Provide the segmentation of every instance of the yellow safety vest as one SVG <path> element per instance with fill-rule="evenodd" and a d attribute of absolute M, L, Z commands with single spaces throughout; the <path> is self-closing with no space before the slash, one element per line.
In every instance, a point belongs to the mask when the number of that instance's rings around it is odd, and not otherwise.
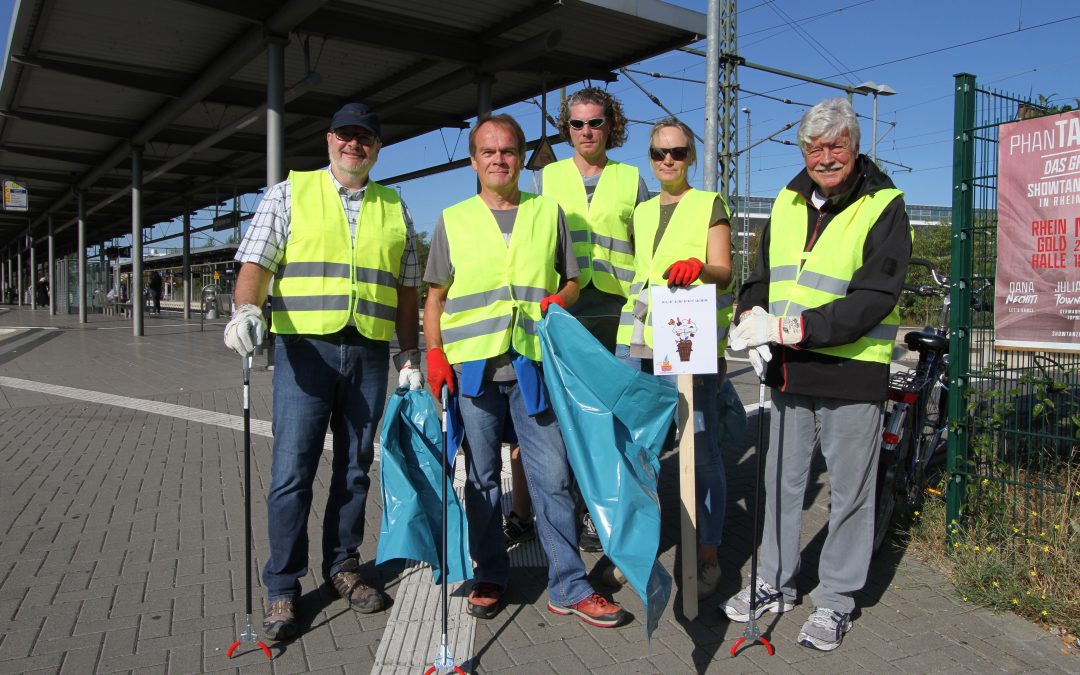
<path fill-rule="evenodd" d="M 635 276 L 630 288 L 630 294 L 620 316 L 618 344 L 630 345 L 634 326 L 634 308 L 641 294 L 653 285 L 667 285 L 662 275 L 673 262 L 691 257 L 707 261 L 707 242 L 714 202 L 719 197 L 718 193 L 691 189 L 678 203 L 655 253 L 651 251 L 660 220 L 660 196 L 655 197 L 637 206 L 634 213 L 634 229 L 636 245 L 635 264 Z M 726 288 L 717 290 L 716 304 L 718 356 L 723 356 L 727 345 L 728 333 L 733 314 L 734 284 L 733 280 Z M 650 307 L 647 311 L 644 326 L 645 343 L 651 348 L 653 344 Z M 651 303 L 651 295 L 647 292 L 643 295 L 647 307 Z M 725 214 L 729 214 L 728 206 L 724 203 Z M 692 285 L 702 284 L 700 277 Z"/>
<path fill-rule="evenodd" d="M 396 191 L 369 180 L 362 202 L 354 244 L 341 199 L 327 170 L 293 172 L 289 173 L 291 206 L 290 234 L 283 259 L 273 281 L 272 326 L 274 333 L 326 335 L 336 332 L 347 325 L 351 313 L 359 332 L 368 338 L 389 342 L 394 335 L 397 306 L 397 282 L 407 234 L 400 198 Z"/>
<path fill-rule="evenodd" d="M 516 352 L 534 361 L 542 361 L 537 325 L 541 318 L 540 301 L 559 289 L 559 277 L 553 264 L 557 238 L 559 206 L 554 200 L 538 195 L 522 192 L 508 247 L 492 212 L 478 195 L 444 210 L 443 217 L 454 275 L 440 320 L 444 353 L 451 364 L 495 357 L 506 353 L 512 344 Z"/>
<path fill-rule="evenodd" d="M 634 250 L 629 238 L 627 225 L 635 207 L 638 191 L 639 173 L 636 167 L 609 160 L 603 170 L 590 202 L 587 196 L 581 175 L 571 157 L 545 166 L 543 170 L 543 194 L 555 199 L 564 210 L 580 272 L 578 279 L 582 289 L 590 282 L 601 291 L 626 297 L 634 272 Z"/>
<path fill-rule="evenodd" d="M 895 188 L 885 189 L 858 198 L 830 220 L 810 252 L 804 251 L 807 233 L 807 208 L 805 199 L 796 192 L 785 188 L 774 201 L 770 218 L 769 262 L 770 266 L 769 312 L 778 316 L 797 316 L 807 309 L 818 307 L 845 296 L 852 277 L 862 265 L 864 244 L 867 234 L 889 204 L 904 193 Z M 851 359 L 887 364 L 891 362 L 893 345 L 900 321 L 898 307 L 894 306 L 889 315 L 866 335 L 852 343 L 833 347 L 814 348 L 810 351 Z"/>

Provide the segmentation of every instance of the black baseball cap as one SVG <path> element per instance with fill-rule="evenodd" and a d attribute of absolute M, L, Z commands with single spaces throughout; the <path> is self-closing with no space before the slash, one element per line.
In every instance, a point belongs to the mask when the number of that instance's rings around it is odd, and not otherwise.
<path fill-rule="evenodd" d="M 329 128 L 333 130 L 348 126 L 358 126 L 369 131 L 377 137 L 380 137 L 380 129 L 378 117 L 366 104 L 353 102 L 346 104 L 333 115 Z"/>

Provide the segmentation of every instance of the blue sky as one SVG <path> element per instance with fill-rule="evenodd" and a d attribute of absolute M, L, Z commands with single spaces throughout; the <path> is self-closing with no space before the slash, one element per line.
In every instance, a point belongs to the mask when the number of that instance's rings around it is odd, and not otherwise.
<path fill-rule="evenodd" d="M 1080 94 L 1080 54 L 1074 49 L 1080 29 L 1080 3 L 1073 0 L 849 0 L 741 0 L 738 14 L 739 51 L 746 61 L 851 85 L 871 80 L 889 85 L 899 93 L 878 99 L 878 155 L 911 204 L 950 204 L 954 73 L 969 72 L 977 75 L 981 86 L 1021 95 L 1046 95 L 1075 106 Z M 840 92 L 742 67 L 738 76 L 743 89 L 795 101 L 790 105 L 742 92 L 740 106 L 750 109 L 752 143 L 799 119 L 805 107 Z M 705 59 L 676 51 L 653 59 L 633 68 L 684 79 L 657 78 L 632 72 L 632 77 L 699 132 L 703 132 Z M 385 148 L 373 176 L 390 176 L 467 155 L 465 132 L 445 130 Z M 474 193 L 476 181 L 470 169 L 464 169 L 403 184 L 401 188 L 419 229 L 431 229 L 441 209 Z M 768 141 L 750 150 L 750 195 L 774 196 L 802 166 L 796 148 Z M 627 79 L 622 77 L 607 88 L 623 101 L 628 117 L 648 123 L 666 115 Z M 633 124 L 627 145 L 610 153 L 613 158 L 639 166 L 651 188 L 656 186 L 646 159 L 648 124 Z M 509 107 L 531 138 L 541 133 L 540 113 L 536 106 L 526 103 Z M 855 107 L 864 118 L 862 151 L 870 154 L 872 99 L 856 96 Z M 12 0 L 0 0 L 0 33 L 6 45 Z M 706 0 L 679 0 L 675 4 L 706 12 Z M 549 111 L 557 107 L 558 91 L 548 94 Z M 740 148 L 745 144 L 745 115 L 740 118 Z M 554 148 L 561 159 L 570 153 L 562 143 Z M 794 127 L 776 138 L 794 141 Z M 701 167 L 694 173 L 695 185 L 701 188 Z M 156 228 L 156 234 L 177 230 L 175 226 Z M 740 183 L 745 181 L 745 163 L 740 162 Z M 249 197 L 242 205 L 253 209 L 255 200 Z"/>

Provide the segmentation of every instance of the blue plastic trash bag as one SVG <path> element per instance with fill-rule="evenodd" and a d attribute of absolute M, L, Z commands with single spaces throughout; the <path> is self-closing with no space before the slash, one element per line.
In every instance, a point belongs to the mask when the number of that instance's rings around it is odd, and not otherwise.
<path fill-rule="evenodd" d="M 649 639 L 670 597 L 672 578 L 657 560 L 661 523 L 657 489 L 660 455 L 677 406 L 677 390 L 675 384 L 631 368 L 612 355 L 572 316 L 553 304 L 539 324 L 543 361 L 543 371 L 551 403 L 558 417 L 570 462 L 583 498 L 592 516 L 605 553 L 617 565 L 642 601 L 646 611 L 645 635 Z"/>
<path fill-rule="evenodd" d="M 380 441 L 381 448 L 380 471 L 383 510 L 377 550 L 377 564 L 396 559 L 407 559 L 425 562 L 432 566 L 434 583 L 442 583 L 443 571 L 440 564 L 441 527 L 444 438 L 440 418 L 431 396 L 424 390 L 410 391 L 404 386 L 391 395 L 383 420 Z M 472 570 L 464 508 L 453 490 L 451 473 L 447 477 L 447 580 L 452 583 L 471 578 Z"/>

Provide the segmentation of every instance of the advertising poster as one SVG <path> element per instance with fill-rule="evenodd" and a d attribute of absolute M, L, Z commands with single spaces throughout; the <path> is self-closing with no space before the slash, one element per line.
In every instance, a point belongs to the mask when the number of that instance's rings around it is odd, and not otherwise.
<path fill-rule="evenodd" d="M 10 211 L 20 211 L 24 212 L 28 210 L 28 193 L 26 187 L 15 182 L 6 180 L 4 183 L 4 192 L 3 201 L 4 209 Z"/>
<path fill-rule="evenodd" d="M 654 375 L 705 374 L 717 374 L 716 286 L 711 283 L 685 288 L 670 288 L 666 286 L 651 286 L 651 322 L 653 341 Z"/>
<path fill-rule="evenodd" d="M 1080 351 L 1080 110 L 1005 124 L 999 129 L 997 266 L 995 296 L 995 348 L 1055 351 Z"/>

